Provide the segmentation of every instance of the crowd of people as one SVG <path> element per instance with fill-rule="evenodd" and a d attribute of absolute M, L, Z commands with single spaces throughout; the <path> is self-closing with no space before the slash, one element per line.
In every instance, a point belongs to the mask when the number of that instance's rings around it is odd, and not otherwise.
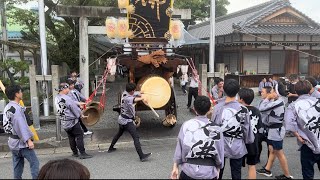
<path fill-rule="evenodd" d="M 251 105 L 255 97 L 252 89 L 242 88 L 236 80 L 229 79 L 225 81 L 221 79 L 216 79 L 216 85 L 211 89 L 211 93 L 217 103 L 213 108 L 209 98 L 205 96 L 198 96 L 198 79 L 196 72 L 190 79 L 191 83 L 189 90 L 190 97 L 187 106 L 191 107 L 192 97 L 194 97 L 194 107 L 195 117 L 183 123 L 180 129 L 174 156 L 174 162 L 170 179 L 224 179 L 225 159 L 229 159 L 232 179 L 242 179 L 241 170 L 243 166 L 248 165 L 248 179 L 256 179 L 256 173 L 269 177 L 273 176 L 272 169 L 275 159 L 279 160 L 283 174 L 276 176 L 276 179 L 292 179 L 285 154 L 283 150 L 283 143 L 286 131 L 290 131 L 297 138 L 300 152 L 300 159 L 302 170 L 303 179 L 314 179 L 314 164 L 320 163 L 320 132 L 319 128 L 320 110 L 320 92 L 316 89 L 317 81 L 311 77 L 302 80 L 292 75 L 292 87 L 286 88 L 284 84 L 269 79 L 268 84 L 265 79 L 261 82 L 265 84 L 261 89 L 260 94 L 262 99 L 257 108 Z M 81 179 L 90 179 L 90 173 L 87 168 L 75 161 L 66 159 L 50 161 L 39 170 L 39 161 L 34 150 L 34 145 L 32 139 L 33 135 L 29 128 L 24 114 L 25 108 L 19 105 L 23 95 L 20 85 L 11 85 L 6 90 L 6 94 L 10 101 L 5 108 L 4 127 L 9 136 L 8 144 L 12 154 L 14 178 L 21 179 L 24 167 L 24 159 L 29 160 L 32 179 L 72 178 Z M 55 101 L 57 109 L 57 115 L 60 119 L 62 127 L 67 133 L 73 156 L 82 159 L 93 157 L 86 153 L 83 140 L 86 127 L 81 123 L 83 116 L 80 110 L 87 100 L 81 94 L 74 77 L 65 82 L 60 83 Z M 152 153 L 143 153 L 140 143 L 139 136 L 134 123 L 135 111 L 134 104 L 139 101 L 148 103 L 142 92 L 137 92 L 135 83 L 128 83 L 125 91 L 122 95 L 122 101 L 118 119 L 119 130 L 113 139 L 108 151 L 109 153 L 114 152 L 116 143 L 125 131 L 129 132 L 133 139 L 136 150 L 141 161 L 146 161 Z M 263 147 L 263 142 L 267 143 L 268 159 L 262 169 L 256 169 L 256 165 L 260 162 L 260 158 Z M 284 100 L 284 96 L 292 97 L 287 107 Z"/>
<path fill-rule="evenodd" d="M 9 135 L 9 139 L 8 144 L 13 156 L 13 163 L 14 179 L 22 179 L 25 158 L 29 161 L 31 173 L 33 179 L 83 179 L 90 179 L 90 174 L 87 168 L 75 161 L 67 159 L 50 161 L 39 170 L 39 161 L 34 150 L 33 135 L 28 126 L 24 112 L 25 108 L 19 105 L 23 95 L 21 87 L 17 85 L 13 85 L 6 88 L 6 95 L 10 101 L 4 110 L 5 114 L 3 123 L 6 131 Z M 57 89 L 58 93 L 54 101 L 57 111 L 57 116 L 61 122 L 61 126 L 67 133 L 70 147 L 72 151 L 72 156 L 82 159 L 92 158 L 93 156 L 86 153 L 84 142 L 84 135 L 88 135 L 92 134 L 83 123 L 81 119 L 86 118 L 82 113 L 83 106 L 86 104 L 87 100 L 80 92 L 84 85 L 76 72 L 72 72 L 70 77 L 64 82 L 61 82 Z M 134 104 L 139 101 L 143 101 L 147 104 L 147 100 L 140 92 L 136 91 L 136 86 L 133 82 L 126 85 L 126 90 L 122 95 L 122 99 L 121 108 L 118 120 L 119 126 L 119 130 L 112 142 L 108 151 L 110 153 L 116 150 L 115 144 L 125 131 L 128 131 L 132 137 L 139 157 L 142 162 L 146 161 L 150 157 L 151 153 L 143 153 L 141 147 L 139 136 L 134 123 L 135 113 L 135 108 Z"/>
<path fill-rule="evenodd" d="M 290 75 L 290 83 L 287 88 L 282 82 L 277 82 L 271 78 L 267 81 L 265 77 L 260 84 L 259 89 L 259 93 L 262 99 L 257 108 L 251 105 L 254 99 L 254 93 L 252 89 L 242 88 L 236 80 L 229 79 L 224 82 L 222 79 L 216 79 L 216 85 L 211 89 L 211 94 L 215 99 L 217 103 L 211 111 L 210 98 L 203 96 L 198 96 L 194 102 L 194 109 L 196 113 L 196 117 L 185 122 L 182 126 L 178 136 L 178 140 L 174 156 L 174 163 L 171 175 L 171 179 L 222 179 L 225 165 L 225 159 L 229 158 L 232 179 L 242 179 L 241 173 L 241 169 L 246 163 L 248 166 L 248 179 L 256 179 L 256 173 L 269 177 L 273 175 L 271 170 L 275 159 L 279 160 L 283 174 L 276 176 L 276 179 L 292 179 L 288 166 L 286 156 L 283 150 L 283 143 L 286 131 L 290 132 L 297 138 L 300 152 L 300 159 L 303 179 L 314 179 L 314 164 L 319 163 L 320 151 L 319 121 L 320 117 L 320 94 L 316 87 L 317 81 L 312 77 L 307 77 L 305 80 L 299 79 L 297 75 Z M 260 158 L 263 146 L 262 142 L 266 142 L 268 153 L 268 159 L 265 165 L 260 169 L 256 169 L 256 164 L 260 163 Z M 289 100 L 287 105 L 283 99 L 287 96 Z M 207 115 L 213 113 L 208 119 Z M 179 169 L 181 170 L 180 176 Z"/>
<path fill-rule="evenodd" d="M 30 165 L 31 174 L 33 179 L 38 179 L 36 178 L 45 179 L 52 178 L 53 173 L 49 176 L 45 174 L 52 171 L 44 170 L 39 172 L 39 161 L 34 150 L 33 135 L 29 127 L 25 114 L 25 107 L 21 106 L 20 102 L 23 96 L 22 89 L 19 85 L 12 85 L 7 87 L 5 91 L 6 95 L 10 101 L 6 106 L 4 110 L 3 123 L 4 130 L 9 136 L 8 145 L 12 153 L 14 179 L 22 179 L 22 177 L 24 166 L 24 158 L 28 161 Z M 79 78 L 77 73 L 73 71 L 67 81 L 60 84 L 57 90 L 58 94 L 55 99 L 54 102 L 57 108 L 57 115 L 61 122 L 61 126 L 66 132 L 68 136 L 70 147 L 73 153 L 72 156 L 81 158 L 82 160 L 93 157 L 85 152 L 83 136 L 92 134 L 82 122 L 83 116 L 81 110 L 86 103 L 87 99 L 80 93 L 84 84 Z M 50 165 L 57 167 L 65 163 L 58 165 L 60 161 L 57 161 L 49 163 L 41 168 L 54 168 Z M 85 176 L 91 177 L 87 170 L 86 170 Z M 63 178 L 67 177 L 67 176 L 54 175 Z"/>

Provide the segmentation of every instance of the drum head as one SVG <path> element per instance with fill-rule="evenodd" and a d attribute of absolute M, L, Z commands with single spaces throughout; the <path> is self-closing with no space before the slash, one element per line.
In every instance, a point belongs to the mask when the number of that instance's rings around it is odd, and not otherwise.
<path fill-rule="evenodd" d="M 157 76 L 150 76 L 152 77 L 148 77 L 141 83 L 141 87 L 140 90 L 146 95 L 143 95 L 147 97 L 148 103 L 151 107 L 156 108 L 160 108 L 166 105 L 170 99 L 171 95 L 171 88 L 169 84 L 164 78 Z"/>

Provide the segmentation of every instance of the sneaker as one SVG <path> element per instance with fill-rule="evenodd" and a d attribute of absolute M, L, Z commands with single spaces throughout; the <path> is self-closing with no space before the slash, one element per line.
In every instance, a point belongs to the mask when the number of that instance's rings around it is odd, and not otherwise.
<path fill-rule="evenodd" d="M 82 159 L 88 159 L 94 157 L 91 155 L 86 154 L 88 153 L 82 153 L 84 154 L 80 154 L 79 158 Z"/>
<path fill-rule="evenodd" d="M 94 133 L 90 131 L 89 131 L 85 132 L 84 131 L 84 135 L 90 135 Z"/>
<path fill-rule="evenodd" d="M 116 151 L 116 148 L 112 147 L 110 147 L 107 152 L 110 153 Z"/>
<path fill-rule="evenodd" d="M 275 179 L 293 179 L 293 176 L 290 176 L 288 177 L 284 175 L 279 175 L 281 176 L 275 176 Z"/>
<path fill-rule="evenodd" d="M 79 154 L 77 153 L 73 153 L 72 156 L 75 157 L 79 157 Z"/>
<path fill-rule="evenodd" d="M 142 158 L 140 158 L 140 161 L 143 162 L 147 161 L 147 160 L 151 155 L 153 153 L 146 153 L 148 154 L 144 154 Z"/>
<path fill-rule="evenodd" d="M 267 170 L 264 168 L 257 170 L 257 173 L 268 177 L 271 177 L 272 175 L 271 171 Z"/>

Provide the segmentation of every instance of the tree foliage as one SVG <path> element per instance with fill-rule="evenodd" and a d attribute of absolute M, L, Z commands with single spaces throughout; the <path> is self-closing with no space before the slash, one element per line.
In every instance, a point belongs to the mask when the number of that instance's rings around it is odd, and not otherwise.
<path fill-rule="evenodd" d="M 57 18 L 55 10 L 57 5 L 89 6 L 116 6 L 117 0 L 61 0 L 57 1 L 51 0 L 46 0 L 44 1 L 46 8 L 45 17 L 46 25 L 47 41 L 47 45 L 48 59 L 54 64 L 60 64 L 65 61 L 72 69 L 77 69 L 79 65 L 79 18 L 73 18 L 69 17 Z M 23 40 L 35 42 L 40 44 L 39 33 L 39 20 L 37 11 L 32 11 L 23 9 L 15 8 L 12 4 L 23 4 L 32 0 L 15 0 L 10 2 L 8 8 L 9 12 L 8 17 L 14 19 L 14 21 L 11 21 L 25 27 L 22 31 L 23 36 Z M 97 25 L 102 24 L 103 21 L 100 19 L 95 19 L 91 18 L 93 19 L 89 19 L 89 25 Z"/>
<path fill-rule="evenodd" d="M 16 74 L 23 72 L 28 72 L 29 68 L 29 64 L 25 61 L 17 61 L 13 59 L 8 59 L 0 63 L 0 71 L 5 71 L 8 76 L 8 78 L 4 77 L 0 77 L 0 79 L 5 86 L 11 85 L 14 84 L 20 85 L 23 89 L 24 90 L 28 90 L 25 92 L 24 93 L 24 98 L 26 101 L 27 99 L 26 104 L 29 104 L 30 94 L 28 91 L 29 89 L 30 87 L 29 82 L 29 78 L 27 77 L 19 76 Z M 0 99 L 4 99 L 3 98 L 7 100 L 6 96 L 1 91 L 0 94 Z"/>
<path fill-rule="evenodd" d="M 210 1 L 212 0 L 176 0 L 174 4 L 174 7 L 177 8 L 187 8 L 191 9 L 192 13 L 192 19 L 190 23 L 194 25 L 195 21 L 202 21 L 210 17 Z M 228 14 L 227 13 L 227 11 L 226 6 L 230 4 L 228 0 L 215 0 L 216 2 L 216 17 L 217 17 Z"/>
<path fill-rule="evenodd" d="M 29 70 L 29 65 L 27 62 L 23 61 L 17 61 L 13 59 L 8 59 L 0 63 L 0 71 L 4 71 L 7 73 L 8 77 L 8 79 L 1 79 L 4 81 L 10 82 L 10 84 L 15 84 L 18 82 L 20 82 L 20 78 L 22 77 L 18 77 L 14 76 L 16 75 L 20 72 L 24 72 Z M 23 81 L 22 83 L 24 83 Z"/>

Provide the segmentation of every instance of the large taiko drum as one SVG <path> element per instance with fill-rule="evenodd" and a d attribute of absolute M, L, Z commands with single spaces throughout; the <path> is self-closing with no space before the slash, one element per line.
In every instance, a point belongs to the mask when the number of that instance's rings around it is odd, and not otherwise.
<path fill-rule="evenodd" d="M 150 75 L 140 79 L 137 85 L 138 90 L 139 90 L 144 93 L 144 94 L 147 98 L 148 104 L 153 108 L 160 108 L 166 105 L 170 99 L 171 95 L 171 89 L 170 85 L 167 80 L 159 76 L 155 75 Z"/>
<path fill-rule="evenodd" d="M 103 111 L 100 106 L 100 102 L 94 101 L 89 102 L 86 106 L 89 107 L 94 107 L 99 111 L 100 115 L 104 112 Z"/>
<path fill-rule="evenodd" d="M 91 102 L 87 107 L 86 109 L 82 111 L 82 114 L 86 117 L 82 119 L 82 122 L 87 126 L 92 126 L 96 124 L 100 119 L 102 112 L 99 107 L 99 102 Z"/>

